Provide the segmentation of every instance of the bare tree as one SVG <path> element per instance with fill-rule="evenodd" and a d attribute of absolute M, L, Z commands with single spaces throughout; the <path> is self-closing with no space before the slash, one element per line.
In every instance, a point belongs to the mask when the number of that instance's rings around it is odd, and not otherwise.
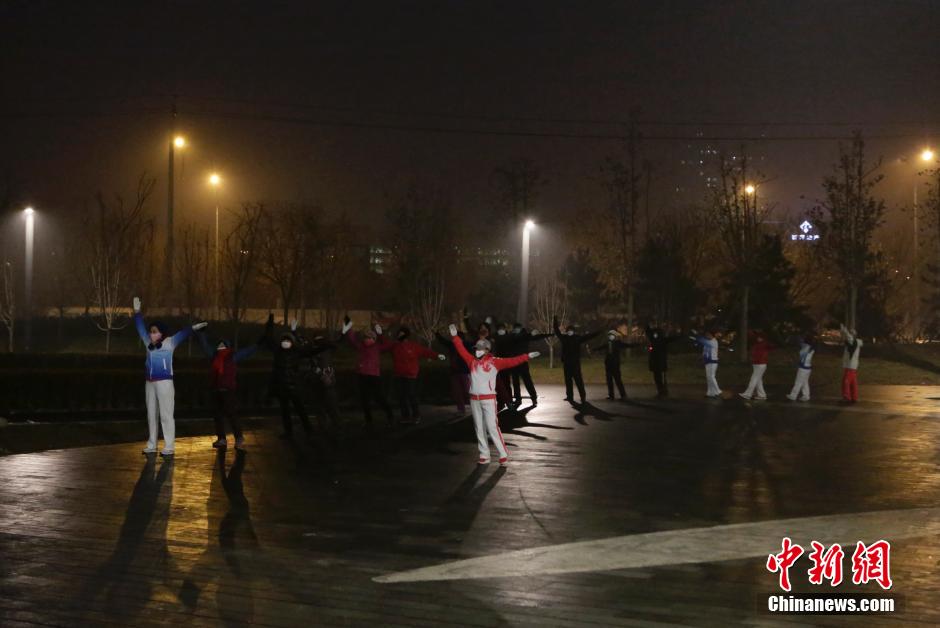
<path fill-rule="evenodd" d="M 824 178 L 825 199 L 812 211 L 820 234 L 820 250 L 835 266 L 846 290 L 845 299 L 845 323 L 850 329 L 856 326 L 859 289 L 875 257 L 872 245 L 874 231 L 882 224 L 885 210 L 885 201 L 874 197 L 873 189 L 884 177 L 877 173 L 881 165 L 880 157 L 873 165 L 866 162 L 864 141 L 860 132 L 856 132 L 850 145 L 839 144 L 839 157 L 832 174 Z"/>
<path fill-rule="evenodd" d="M 289 312 L 301 287 L 304 266 L 308 256 L 308 250 L 312 249 L 316 234 L 316 217 L 314 208 L 285 205 L 279 207 L 269 208 L 265 211 L 260 222 L 261 236 L 259 240 L 258 274 L 277 289 L 280 293 L 285 325 L 289 319 Z"/>
<path fill-rule="evenodd" d="M 14 349 L 14 338 L 16 307 L 16 302 L 14 268 L 12 262 L 6 260 L 0 267 L 0 319 L 6 327 L 8 336 L 8 352 L 12 353 Z"/>
<path fill-rule="evenodd" d="M 143 173 L 138 180 L 136 195 L 133 201 L 128 204 L 120 194 L 108 201 L 100 191 L 96 196 L 97 206 L 85 220 L 84 229 L 93 295 L 93 304 L 97 327 L 105 333 L 105 353 L 110 352 L 111 333 L 126 326 L 126 307 L 131 298 L 135 280 L 141 272 L 139 261 L 153 240 L 153 223 L 145 218 L 144 208 L 154 188 L 155 179 Z"/>
<path fill-rule="evenodd" d="M 208 229 L 200 230 L 192 223 L 184 226 L 180 232 L 180 247 L 177 259 L 177 266 L 178 282 L 181 287 L 187 314 L 192 319 L 199 317 L 200 310 L 208 306 L 207 299 L 210 286 L 209 270 L 210 258 L 209 233 Z"/>
<path fill-rule="evenodd" d="M 245 313 L 247 294 L 255 273 L 260 244 L 261 225 L 265 212 L 263 204 L 245 204 L 238 212 L 234 212 L 234 218 L 231 231 L 225 236 L 222 247 L 222 288 L 226 313 L 230 321 L 236 326 L 235 339 L 237 345 L 238 327 Z"/>
<path fill-rule="evenodd" d="M 749 316 L 749 299 L 751 287 L 760 278 L 753 276 L 761 246 L 763 230 L 763 216 L 758 206 L 758 186 L 748 169 L 748 160 L 746 152 L 742 147 L 740 159 L 729 159 L 723 154 L 719 161 L 719 183 L 712 188 L 711 216 L 717 226 L 731 271 L 732 283 L 740 293 L 740 313 L 737 342 L 740 362 L 747 362 L 749 358 L 747 341 Z"/>
<path fill-rule="evenodd" d="M 417 296 L 411 307 L 411 318 L 417 334 L 430 346 L 433 341 L 436 330 L 440 327 L 443 320 L 443 314 L 445 299 L 445 278 L 443 270 L 439 268 L 427 275 L 421 277 L 416 281 L 419 285 L 416 292 Z"/>
<path fill-rule="evenodd" d="M 318 304 L 324 315 L 322 323 L 329 329 L 338 328 L 342 316 L 349 306 L 348 298 L 354 275 L 355 259 L 354 230 L 344 213 L 339 219 L 319 231 L 319 237 L 315 242 L 315 253 L 312 257 L 313 268 L 316 272 L 313 280 L 306 283 L 314 288 Z"/>
<path fill-rule="evenodd" d="M 553 320 L 565 321 L 567 317 L 567 289 L 554 273 L 537 276 L 535 283 L 534 296 L 534 313 L 531 321 L 538 329 L 552 331 Z M 554 369 L 554 351 L 558 339 L 553 335 L 544 339 L 549 349 L 549 367 Z"/>

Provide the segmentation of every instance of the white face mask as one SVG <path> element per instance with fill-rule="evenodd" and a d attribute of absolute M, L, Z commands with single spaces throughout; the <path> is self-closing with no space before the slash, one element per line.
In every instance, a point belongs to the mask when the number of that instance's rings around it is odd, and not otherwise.
<path fill-rule="evenodd" d="M 658 333 L 653 333 L 653 337 L 654 339 L 658 338 Z"/>
<path fill-rule="evenodd" d="M 486 351 L 485 350 L 477 349 L 476 351 L 475 349 L 475 354 L 478 359 L 483 357 L 486 353 Z"/>
<path fill-rule="evenodd" d="M 223 350 L 227 348 L 225 344 L 221 343 L 217 346 L 217 350 L 219 351 Z"/>
<path fill-rule="evenodd" d="M 504 333 L 506 333 L 504 329 L 499 329 L 497 332 L 497 334 L 501 336 L 506 334 Z"/>
<path fill-rule="evenodd" d="M 572 330 L 570 330 L 566 332 L 568 336 L 572 336 L 574 335 L 574 331 Z"/>
<path fill-rule="evenodd" d="M 613 335 L 608 335 L 609 342 L 610 341 L 612 342 L 617 338 Z"/>
<path fill-rule="evenodd" d="M 285 340 L 280 343 L 282 348 L 285 349 L 289 349 L 292 347 L 292 343 L 287 340 Z"/>

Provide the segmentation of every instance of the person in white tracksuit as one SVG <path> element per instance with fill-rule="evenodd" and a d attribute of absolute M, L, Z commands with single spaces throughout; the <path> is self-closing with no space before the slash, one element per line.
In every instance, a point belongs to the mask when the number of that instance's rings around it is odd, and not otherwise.
<path fill-rule="evenodd" d="M 498 371 L 512 368 L 540 355 L 538 351 L 513 357 L 497 358 L 490 353 L 491 348 L 490 341 L 483 339 L 478 340 L 474 346 L 474 356 L 468 352 L 458 334 L 456 325 L 450 324 L 449 329 L 455 349 L 468 366 L 470 371 L 470 404 L 479 450 L 478 464 L 488 464 L 490 460 L 490 450 L 487 437 L 492 441 L 498 452 L 500 465 L 505 466 L 508 462 L 508 453 L 498 426 L 496 400 L 496 383 Z"/>
<path fill-rule="evenodd" d="M 689 337 L 702 347 L 702 355 L 707 386 L 706 396 L 710 398 L 717 398 L 721 397 L 722 393 L 717 381 L 718 355 L 718 342 L 713 333 L 708 331 L 703 335 L 695 335 L 695 330 L 692 330 L 693 335 Z"/>
<path fill-rule="evenodd" d="M 143 453 L 152 454 L 156 452 L 158 433 L 157 415 L 159 414 L 164 440 L 164 449 L 160 452 L 162 456 L 173 456 L 175 452 L 175 424 L 174 415 L 175 393 L 173 381 L 173 352 L 193 331 L 207 327 L 207 322 L 201 322 L 186 328 L 167 338 L 166 329 L 163 323 L 155 322 L 145 325 L 141 311 L 141 300 L 135 296 L 133 303 L 135 327 L 141 340 L 147 349 L 145 395 L 148 419 L 149 437 Z"/>
<path fill-rule="evenodd" d="M 792 401 L 800 400 L 805 401 L 810 401 L 810 390 L 809 381 L 812 370 L 812 362 L 816 348 L 815 338 L 811 335 L 808 335 L 800 340 L 799 363 L 795 380 L 794 386 L 787 398 Z"/>

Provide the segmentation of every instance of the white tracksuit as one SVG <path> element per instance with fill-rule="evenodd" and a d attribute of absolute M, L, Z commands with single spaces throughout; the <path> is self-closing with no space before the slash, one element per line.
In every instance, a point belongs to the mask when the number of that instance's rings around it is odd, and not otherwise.
<path fill-rule="evenodd" d="M 701 346 L 707 387 L 707 396 L 712 397 L 720 396 L 722 392 L 718 384 L 716 376 L 718 365 L 718 341 L 714 338 L 709 339 L 703 336 L 694 337 L 695 342 Z"/>
<path fill-rule="evenodd" d="M 799 355 L 800 360 L 793 389 L 787 397 L 792 400 L 799 398 L 804 401 L 810 401 L 810 392 L 809 381 L 812 369 L 812 360 L 816 349 L 811 345 L 805 342 L 801 342 Z"/>
<path fill-rule="evenodd" d="M 147 450 L 156 450 L 158 435 L 157 416 L 158 412 L 164 439 L 164 453 L 173 453 L 175 449 L 175 423 L 174 419 L 175 387 L 172 379 L 149 381 L 145 382 L 145 389 L 149 434 L 147 445 Z"/>
<path fill-rule="evenodd" d="M 465 349 L 461 339 L 455 335 L 453 342 L 458 353 L 467 364 L 470 371 L 470 405 L 479 446 L 479 456 L 481 460 L 490 461 L 490 451 L 486 436 L 492 441 L 498 452 L 501 460 L 509 457 L 498 425 L 495 388 L 498 371 L 511 368 L 529 360 L 527 354 L 509 358 L 497 358 L 488 353 L 478 360 Z"/>

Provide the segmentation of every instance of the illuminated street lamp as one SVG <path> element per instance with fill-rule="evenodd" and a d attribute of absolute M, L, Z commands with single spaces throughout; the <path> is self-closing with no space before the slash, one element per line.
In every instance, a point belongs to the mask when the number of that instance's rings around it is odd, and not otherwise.
<path fill-rule="evenodd" d="M 752 184 L 747 184 L 744 190 L 746 194 L 751 195 L 753 195 L 756 191 L 756 187 Z"/>
<path fill-rule="evenodd" d="M 170 289 L 172 282 L 174 263 L 174 175 L 175 149 L 183 149 L 186 145 L 186 139 L 182 136 L 176 134 L 169 143 L 168 174 L 168 195 L 167 228 L 166 271 L 166 289 Z"/>
<path fill-rule="evenodd" d="M 524 222 L 522 237 L 521 273 L 520 294 L 517 313 L 517 321 L 525 327 L 527 315 L 528 280 L 529 270 L 530 232 L 535 228 L 535 224 L 533 220 L 529 219 Z"/>
<path fill-rule="evenodd" d="M 215 207 L 215 242 L 214 261 L 215 279 L 214 302 L 215 315 L 218 320 L 220 314 L 219 309 L 219 297 L 221 289 L 220 284 L 220 232 L 219 209 L 219 190 L 222 180 L 219 174 L 215 173 L 211 173 L 208 178 L 208 183 L 214 189 Z"/>
<path fill-rule="evenodd" d="M 920 159 L 925 162 L 933 162 L 935 154 L 933 150 L 929 148 L 924 148 L 920 155 Z"/>
<path fill-rule="evenodd" d="M 25 222 L 25 263 L 24 267 L 25 277 L 25 350 L 29 351 L 31 347 L 32 315 L 32 291 L 33 269 L 34 229 L 35 216 L 35 212 L 32 207 L 28 207 L 23 210 Z"/>

